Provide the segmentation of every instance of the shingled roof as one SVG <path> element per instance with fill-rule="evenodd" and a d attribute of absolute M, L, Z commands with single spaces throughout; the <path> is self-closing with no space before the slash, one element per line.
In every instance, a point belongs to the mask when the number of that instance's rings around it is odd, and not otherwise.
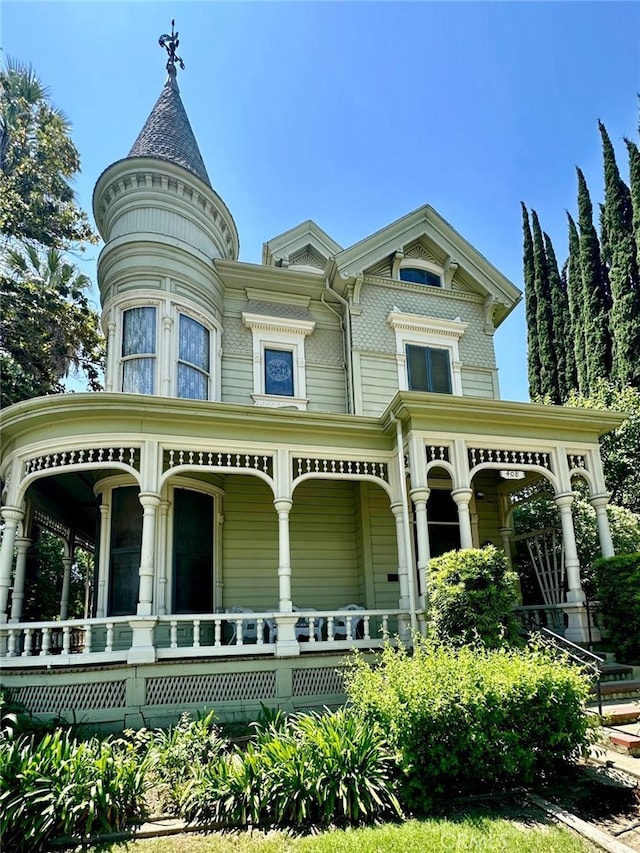
<path fill-rule="evenodd" d="M 193 173 L 211 187 L 209 178 L 186 112 L 181 99 L 174 74 L 170 74 L 156 103 L 129 153 L 128 157 L 148 157 L 168 161 L 179 165 Z"/>

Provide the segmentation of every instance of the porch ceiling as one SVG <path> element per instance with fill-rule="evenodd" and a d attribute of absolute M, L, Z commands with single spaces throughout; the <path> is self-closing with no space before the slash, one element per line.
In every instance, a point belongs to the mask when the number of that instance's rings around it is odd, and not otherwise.
<path fill-rule="evenodd" d="M 28 498 L 47 515 L 60 522 L 67 527 L 72 528 L 91 541 L 95 540 L 96 524 L 96 500 L 92 488 L 97 478 L 96 473 L 91 471 L 73 473 L 58 473 L 54 476 L 42 478 L 34 483 L 29 489 Z"/>

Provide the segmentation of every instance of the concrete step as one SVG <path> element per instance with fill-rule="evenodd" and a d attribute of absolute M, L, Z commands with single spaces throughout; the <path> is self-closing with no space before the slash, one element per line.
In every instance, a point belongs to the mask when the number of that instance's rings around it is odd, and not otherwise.
<path fill-rule="evenodd" d="M 634 667 L 630 665 L 622 664 L 616 662 L 604 664 L 601 669 L 601 682 L 609 682 L 625 680 L 633 680 L 634 674 Z"/>
<path fill-rule="evenodd" d="M 636 758 L 640 756 L 640 735 L 619 731 L 612 731 L 608 737 L 610 748 L 618 752 L 629 755 Z"/>
<path fill-rule="evenodd" d="M 603 717 L 605 721 L 605 726 L 612 726 L 629 725 L 640 720 L 640 702 L 630 702 L 628 703 L 603 703 Z M 597 714 L 598 711 L 597 706 L 591 703 L 590 710 Z"/>
<path fill-rule="evenodd" d="M 626 679 L 622 680 L 606 682 L 601 682 L 601 694 L 603 698 L 608 700 L 619 699 L 640 700 L 640 680 L 636 679 Z M 595 684 L 592 688 L 592 694 L 597 694 Z"/>

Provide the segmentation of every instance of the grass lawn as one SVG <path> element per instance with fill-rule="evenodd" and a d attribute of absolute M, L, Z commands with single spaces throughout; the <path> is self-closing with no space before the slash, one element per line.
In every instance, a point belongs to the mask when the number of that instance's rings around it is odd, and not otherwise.
<path fill-rule="evenodd" d="M 221 835 L 217 834 L 207 835 L 186 834 L 153 839 L 106 844 L 94 849 L 89 853 L 204 853 L 406 853 L 410 851 L 424 851 L 430 853 L 593 853 L 600 849 L 566 830 L 542 821 L 513 821 L 485 816 L 475 817 L 468 816 L 455 820 L 408 821 L 401 825 L 387 825 L 375 828 L 329 832 L 314 836 L 292 838 L 280 833 L 244 833 Z"/>

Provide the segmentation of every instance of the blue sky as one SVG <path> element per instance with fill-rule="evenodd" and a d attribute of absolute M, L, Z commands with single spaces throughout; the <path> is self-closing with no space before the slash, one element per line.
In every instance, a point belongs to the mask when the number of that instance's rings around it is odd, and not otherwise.
<path fill-rule="evenodd" d="M 241 237 L 240 259 L 259 263 L 263 242 L 310 217 L 345 247 L 428 202 L 518 286 L 522 287 L 520 200 L 537 209 L 562 261 L 566 253 L 566 209 L 575 212 L 575 165 L 584 169 L 595 202 L 602 200 L 601 149 L 596 120 L 604 120 L 616 148 L 622 175 L 628 175 L 623 136 L 638 135 L 640 4 L 623 2 L 228 2 L 39 2 L 2 0 L 0 42 L 6 55 L 31 63 L 73 125 L 73 136 L 82 156 L 82 172 L 75 184 L 81 206 L 90 209 L 93 186 L 103 169 L 128 152 L 165 82 L 165 58 L 156 41 L 175 17 L 186 70 L 178 75 L 181 93 L 214 187 L 232 210 Z M 502 397 L 526 401 L 526 333 L 521 305 L 496 333 Z M 98 249 L 90 248 L 89 273 L 94 276 Z"/>

